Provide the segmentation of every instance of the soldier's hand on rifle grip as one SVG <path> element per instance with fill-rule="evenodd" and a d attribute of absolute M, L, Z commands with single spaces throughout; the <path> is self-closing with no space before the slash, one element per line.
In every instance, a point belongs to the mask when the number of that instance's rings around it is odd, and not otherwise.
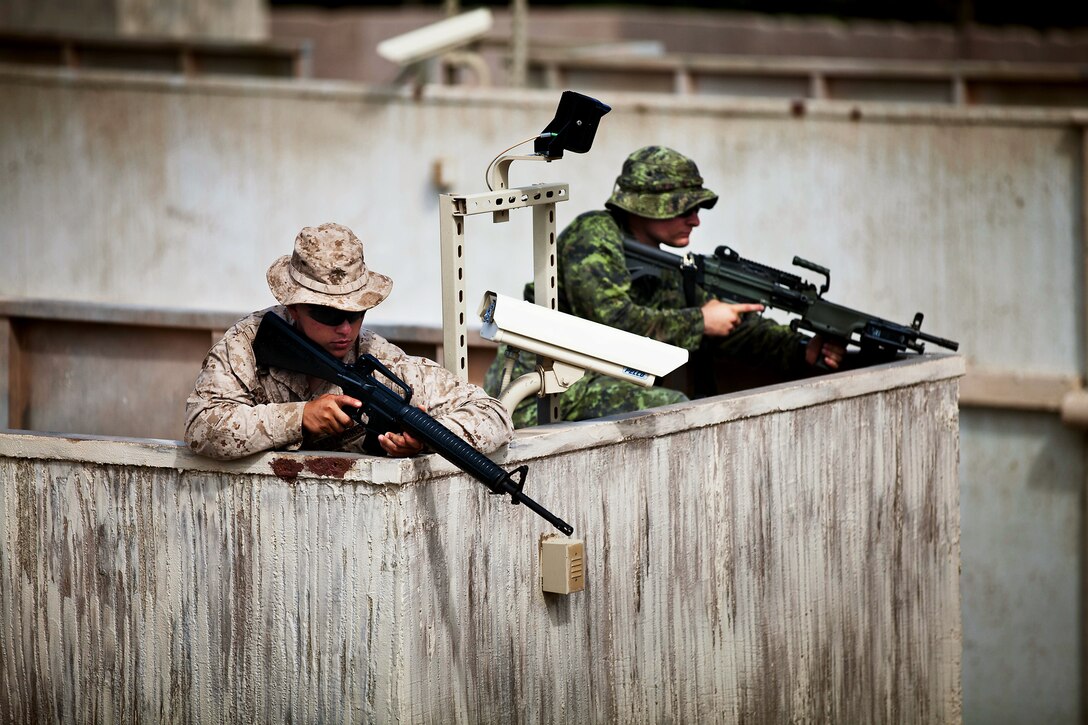
<path fill-rule="evenodd" d="M 727 336 L 741 324 L 744 314 L 751 312 L 759 312 L 765 309 L 763 304 L 744 303 L 732 304 L 713 299 L 702 306 L 701 310 L 703 315 L 704 325 L 704 334 L 711 336 Z"/>
<path fill-rule="evenodd" d="M 389 457 L 409 457 L 419 453 L 423 450 L 424 444 L 406 431 L 401 433 L 388 432 L 378 436 L 378 442 Z M 418 408 L 426 413 L 425 406 L 419 405 Z"/>
<path fill-rule="evenodd" d="M 805 354 L 806 362 L 810 365 L 816 366 L 820 364 L 831 370 L 837 370 L 845 356 L 846 350 L 844 345 L 837 341 L 832 340 L 826 341 L 819 335 L 814 335 L 807 344 Z"/>
<path fill-rule="evenodd" d="M 359 409 L 362 404 L 359 400 L 347 395 L 324 394 L 308 402 L 304 408 L 302 425 L 304 433 L 312 437 L 337 434 L 354 425 L 354 420 L 342 409 L 347 407 Z"/>

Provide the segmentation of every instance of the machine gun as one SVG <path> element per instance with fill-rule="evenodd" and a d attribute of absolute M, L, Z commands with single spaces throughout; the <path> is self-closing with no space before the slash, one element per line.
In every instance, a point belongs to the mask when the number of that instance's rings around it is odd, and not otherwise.
<path fill-rule="evenodd" d="M 510 494 L 512 504 L 522 503 L 569 537 L 574 529 L 522 492 L 527 466 L 523 465 L 508 473 L 432 417 L 410 403 L 413 390 L 372 355 L 363 355 L 353 366 L 342 362 L 301 334 L 274 312 L 267 312 L 261 321 L 253 345 L 258 364 L 306 374 L 338 385 L 344 393 L 361 401 L 362 408 L 344 410 L 356 421 L 366 426 L 369 435 L 389 432 L 408 432 L 429 446 L 432 450 L 487 486 L 493 494 Z M 397 392 L 376 379 L 374 372 L 380 373 L 401 390 Z"/>
<path fill-rule="evenodd" d="M 830 302 L 823 298 L 830 285 L 830 271 L 824 267 L 795 256 L 792 264 L 824 276 L 824 282 L 820 288 L 798 276 L 745 259 L 728 246 L 719 246 L 711 256 L 689 253 L 682 257 L 626 238 L 623 246 L 632 280 L 646 276 L 660 277 L 662 270 L 678 270 L 682 276 L 689 300 L 693 300 L 694 284 L 701 286 L 714 297 L 740 303 L 757 303 L 799 315 L 791 323 L 791 329 L 809 331 L 827 338 L 858 346 L 863 360 L 870 362 L 887 361 L 906 350 L 923 353 L 925 341 L 954 351 L 958 349 L 958 342 L 920 332 L 924 314 L 918 311 L 909 327 Z"/>

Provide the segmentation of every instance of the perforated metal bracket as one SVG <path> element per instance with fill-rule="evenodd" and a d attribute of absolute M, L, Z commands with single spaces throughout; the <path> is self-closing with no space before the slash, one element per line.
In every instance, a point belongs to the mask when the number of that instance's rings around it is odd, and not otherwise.
<path fill-rule="evenodd" d="M 511 210 L 529 208 L 533 210 L 534 279 L 537 303 L 553 310 L 557 309 L 556 236 L 556 203 L 569 199 L 569 185 L 564 183 L 534 185 L 467 195 L 459 194 L 443 194 L 439 196 L 443 326 L 443 365 L 463 381 L 468 379 L 467 348 L 465 245 L 465 217 L 492 212 L 494 223 L 507 221 Z M 558 405 L 553 394 L 540 401 L 548 413 L 539 417 L 541 424 L 558 420 Z M 511 161 L 518 157 L 504 157 L 501 161 Z"/>

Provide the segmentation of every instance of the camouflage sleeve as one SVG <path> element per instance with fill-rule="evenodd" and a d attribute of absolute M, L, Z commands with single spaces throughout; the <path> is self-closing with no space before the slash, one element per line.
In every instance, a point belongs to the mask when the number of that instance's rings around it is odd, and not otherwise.
<path fill-rule="evenodd" d="M 250 339 L 236 328 L 230 331 L 209 352 L 186 404 L 185 442 L 197 453 L 219 459 L 232 459 L 271 449 L 300 447 L 302 440 L 302 421 L 305 402 L 289 403 L 262 403 L 254 392 L 259 388 L 256 376 L 256 366 Z"/>
<path fill-rule="evenodd" d="M 804 361 L 804 336 L 794 332 L 786 325 L 782 325 L 771 319 L 750 313 L 746 315 L 742 324 L 729 335 L 716 339 L 715 351 L 720 355 L 743 358 L 748 362 L 766 365 L 784 372 L 797 372 L 807 367 Z"/>
<path fill-rule="evenodd" d="M 621 230 L 607 212 L 592 212 L 580 216 L 565 229 L 558 242 L 559 260 L 560 295 L 566 299 L 572 313 L 583 318 L 692 350 L 698 349 L 703 333 L 703 317 L 699 307 L 682 307 L 682 296 L 668 304 L 662 303 L 638 304 L 632 295 L 632 285 L 624 257 Z"/>
<path fill-rule="evenodd" d="M 487 395 L 483 389 L 474 384 L 462 382 L 452 373 L 430 359 L 407 355 L 393 344 L 378 338 L 372 342 L 370 352 L 381 360 L 413 390 L 413 403 L 422 406 L 429 415 L 483 453 L 491 453 L 511 440 L 513 433 L 513 424 L 509 414 L 499 401 Z"/>

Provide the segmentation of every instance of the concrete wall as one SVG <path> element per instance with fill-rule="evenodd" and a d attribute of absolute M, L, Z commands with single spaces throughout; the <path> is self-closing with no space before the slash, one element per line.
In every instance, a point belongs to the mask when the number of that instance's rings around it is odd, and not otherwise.
<path fill-rule="evenodd" d="M 855 20 L 777 16 L 662 7 L 577 8 L 530 7 L 528 25 L 529 49 L 572 48 L 584 55 L 614 55 L 619 46 L 636 55 L 659 53 L 772 57 L 786 56 L 939 61 L 966 60 L 1047 63 L 1081 63 L 1088 59 L 1088 30 L 1078 29 L 1039 31 L 1027 28 L 968 26 L 960 30 L 946 26 Z M 399 71 L 396 65 L 380 57 L 374 48 L 383 40 L 439 20 L 445 15 L 437 4 L 432 8 L 411 7 L 347 8 L 334 9 L 278 7 L 269 12 L 270 35 L 277 39 L 312 43 L 314 76 L 370 83 L 391 83 Z M 482 52 L 490 62 L 496 83 L 505 84 L 511 25 L 508 7 L 493 7 L 494 29 Z"/>
<path fill-rule="evenodd" d="M 433 455 L 409 460 L 274 453 L 222 465 L 165 443 L 0 433 L 0 720 L 7 722 L 626 722 L 961 722 L 956 378 L 964 371 L 961 357 L 925 358 L 605 421 L 557 426 L 519 435 L 501 458 L 506 466 L 528 463 L 527 493 L 575 526 L 586 547 L 586 590 L 567 596 L 541 594 L 536 546 L 549 527 L 523 507 L 513 507 Z"/>
<path fill-rule="evenodd" d="M 152 37 L 228 40 L 263 40 L 268 38 L 268 10 L 264 0 L 6 0 L 0 7 L 0 30 L 52 34 L 115 36 L 143 38 Z"/>
<path fill-rule="evenodd" d="M 962 555 L 964 720 L 969 723 L 1083 723 L 1080 707 L 1083 701 L 1084 651 L 1082 624 L 1086 604 L 1080 590 L 1085 559 L 1084 522 L 1084 482 L 1086 478 L 1083 431 L 1062 426 L 1056 416 L 1029 412 L 961 410 L 961 495 Z"/>
<path fill-rule="evenodd" d="M 697 252 L 726 242 L 744 254 L 787 269 L 795 253 L 832 268 L 831 299 L 902 321 L 923 310 L 926 330 L 959 340 L 970 367 L 963 393 L 971 407 L 963 411 L 962 497 L 964 501 L 965 719 L 969 722 L 1037 722 L 1032 712 L 1046 712 L 1050 722 L 1077 723 L 1081 714 L 1084 437 L 1058 422 L 1061 395 L 1084 381 L 1083 112 L 1060 112 L 715 100 L 685 101 L 616 93 L 591 153 L 546 165 L 517 162 L 513 182 L 567 181 L 573 198 L 559 206 L 559 226 L 605 199 L 625 154 L 644 143 L 667 143 L 697 158 L 708 184 L 723 196 L 694 238 Z M 418 97 L 332 83 L 259 83 L 162 81 L 96 74 L 37 73 L 0 70 L 0 249 L 0 290 L 18 296 L 244 312 L 270 303 L 263 272 L 303 225 L 333 219 L 352 225 L 368 243 L 368 260 L 398 280 L 391 299 L 367 318 L 375 324 L 438 324 L 437 188 L 431 179 L 437 161 L 457 191 L 483 191 L 483 168 L 502 149 L 539 131 L 554 110 L 555 96 L 425 88 Z M 488 286 L 515 296 L 531 274 L 530 221 L 515 216 L 506 226 L 475 218 L 468 221 L 469 286 L 479 296 Z M 974 380 L 1005 381 L 1000 396 L 974 385 Z"/>
<path fill-rule="evenodd" d="M 422 99 L 338 84 L 210 81 L 174 82 L 96 74 L 74 80 L 61 72 L 0 71 L 0 93 L 9 99 L 0 112 L 0 158 L 3 164 L 0 243 L 9 255 L 0 282 L 7 295 L 218 310 L 248 310 L 270 302 L 263 274 L 303 225 L 336 219 L 353 227 L 367 243 L 368 261 L 397 280 L 391 299 L 374 313 L 383 323 L 438 324 L 439 284 L 436 162 L 455 192 L 483 192 L 487 162 L 506 147 L 539 131 L 551 117 L 557 99 L 551 94 L 510 94 L 428 89 Z M 692 243 L 697 252 L 726 242 L 742 253 L 785 268 L 796 253 L 833 269 L 832 299 L 906 321 L 920 308 L 927 314 L 926 330 L 960 340 L 970 361 L 1008 369 L 1079 374 L 1084 358 L 1076 337 L 1082 312 L 1077 306 L 1054 305 L 1027 327 L 1012 323 L 1009 293 L 1023 279 L 1046 280 L 1046 289 L 1025 289 L 1017 303 L 1079 298 L 1079 198 L 1080 138 L 1075 113 L 906 109 L 897 106 L 814 104 L 800 114 L 786 102 L 694 101 L 682 104 L 618 93 L 591 152 L 550 163 L 516 162 L 511 182 L 568 181 L 572 200 L 558 205 L 559 227 L 583 211 L 601 206 L 628 151 L 651 142 L 669 144 L 697 158 L 708 185 L 723 195 Z M 471 301 L 490 288 L 516 296 L 531 274 L 529 214 L 501 226 L 476 216 L 467 222 Z"/>

